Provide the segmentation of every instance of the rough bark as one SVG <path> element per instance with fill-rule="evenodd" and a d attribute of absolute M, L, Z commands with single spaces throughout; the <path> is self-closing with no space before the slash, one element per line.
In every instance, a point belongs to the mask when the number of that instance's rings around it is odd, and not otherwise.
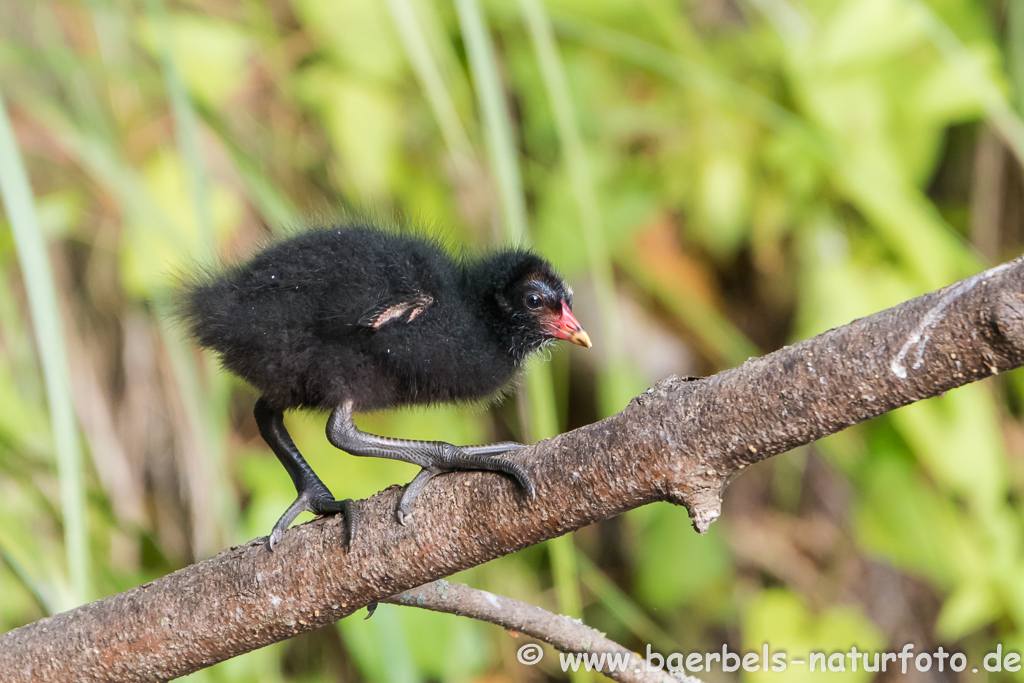
<path fill-rule="evenodd" d="M 719 514 L 724 483 L 744 467 L 899 407 L 1024 364 L 1024 263 L 1019 259 L 703 380 L 666 379 L 634 400 L 621 413 L 513 454 L 538 484 L 536 501 L 525 501 L 512 481 L 487 473 L 458 473 L 435 479 L 421 495 L 407 527 L 394 523 L 394 509 L 401 491 L 395 487 L 360 502 L 360 530 L 350 552 L 344 552 L 345 526 L 335 518 L 314 521 L 287 532 L 275 551 L 268 552 L 261 539 L 226 550 L 212 558 L 136 588 L 0 635 L 0 681 L 158 681 L 171 679 L 342 618 L 372 602 L 657 500 L 685 505 L 697 530 L 703 532 Z"/>

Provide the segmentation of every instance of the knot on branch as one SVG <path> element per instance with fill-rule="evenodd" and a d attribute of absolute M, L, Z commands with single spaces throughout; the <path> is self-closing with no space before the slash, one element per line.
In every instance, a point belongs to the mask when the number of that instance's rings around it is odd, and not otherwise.
<path fill-rule="evenodd" d="M 721 495 L 725 483 L 724 478 L 719 486 L 704 486 L 686 491 L 670 490 L 666 498 L 671 503 L 685 507 L 688 511 L 693 528 L 702 535 L 706 533 L 713 522 L 717 520 L 721 513 L 722 500 Z"/>

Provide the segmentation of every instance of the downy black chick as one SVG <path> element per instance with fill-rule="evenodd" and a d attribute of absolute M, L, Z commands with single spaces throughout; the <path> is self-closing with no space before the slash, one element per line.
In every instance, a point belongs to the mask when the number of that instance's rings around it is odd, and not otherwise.
<path fill-rule="evenodd" d="M 306 231 L 267 247 L 245 263 L 194 277 L 179 293 L 181 315 L 196 342 L 219 353 L 222 365 L 262 392 L 253 410 L 259 431 L 292 478 L 299 495 L 274 526 L 267 543 L 271 549 L 302 510 L 321 515 L 345 513 L 351 540 L 354 518 L 350 500 L 337 501 L 297 450 L 283 424 L 283 411 L 293 408 L 331 409 L 326 435 L 333 445 L 353 455 L 398 459 L 424 468 L 407 487 L 395 512 L 403 525 L 416 496 L 434 475 L 457 470 L 488 470 L 509 474 L 532 497 L 535 488 L 523 469 L 500 454 L 523 446 L 512 442 L 460 447 L 443 442 L 401 440 L 364 433 L 354 426 L 352 413 L 408 405 L 478 400 L 494 394 L 509 383 L 530 353 L 558 338 L 589 347 L 590 339 L 571 312 L 572 292 L 546 260 L 524 249 L 505 249 L 474 258 L 456 259 L 430 238 L 396 233 L 365 225 L 354 224 Z"/>

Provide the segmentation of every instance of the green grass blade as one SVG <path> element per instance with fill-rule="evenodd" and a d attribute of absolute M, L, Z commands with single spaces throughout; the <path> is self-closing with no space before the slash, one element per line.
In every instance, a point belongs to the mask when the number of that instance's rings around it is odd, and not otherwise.
<path fill-rule="evenodd" d="M 211 391 L 202 390 L 195 364 L 180 340 L 178 332 L 161 325 L 160 332 L 171 357 L 173 370 L 184 399 L 189 422 L 203 452 L 188 478 L 192 493 L 190 506 L 193 518 L 193 551 L 198 558 L 211 554 L 222 545 L 221 535 L 231 536 L 230 527 L 234 515 L 233 494 L 226 474 L 224 425 L 226 414 L 220 406 L 213 406 L 213 397 L 222 394 L 219 385 L 224 382 L 217 374 L 211 375 Z M 187 175 L 193 215 L 200 236 L 201 258 L 209 261 L 216 251 L 211 201 L 211 181 L 202 149 L 198 117 L 174 53 L 173 29 L 163 0 L 145 0 L 146 13 L 154 25 L 158 60 L 174 124 L 176 145 Z M 152 223 L 151 215 L 163 215 L 159 209 L 143 217 L 136 205 L 148 203 L 136 193 L 126 189 L 130 185 L 139 185 L 137 173 L 119 160 L 109 141 L 92 136 L 93 156 L 104 158 L 106 166 L 118 168 L 117 172 L 108 174 L 118 187 L 117 195 L 123 199 L 132 196 L 127 205 L 136 207 L 135 213 L 142 226 Z M 175 226 L 167 225 L 169 235 L 177 232 Z M 167 307 L 161 302 L 157 302 L 158 311 Z M 176 244 L 183 245 L 185 239 L 179 239 Z"/>
<path fill-rule="evenodd" d="M 680 651 L 679 642 L 648 616 L 642 607 L 612 581 L 582 552 L 576 556 L 581 569 L 581 578 L 583 583 L 594 595 L 601 604 L 640 641 L 651 644 L 655 649 L 664 652 Z"/>
<path fill-rule="evenodd" d="M 484 123 L 488 153 L 502 205 L 506 235 L 513 243 L 525 245 L 529 243 L 529 236 L 526 206 L 514 139 L 514 129 L 504 96 L 491 38 L 476 0 L 456 0 L 455 5 L 468 56 L 472 78 Z"/>
<path fill-rule="evenodd" d="M 175 235 L 179 230 L 152 197 L 145 183 L 118 153 L 101 138 L 81 129 L 60 110 L 41 100 L 24 99 L 23 103 L 27 110 L 63 144 L 83 168 L 116 199 L 122 211 L 145 228 L 166 235 Z M 211 501 L 195 501 L 194 515 L 212 502 L 218 527 L 216 532 L 204 533 L 195 549 L 198 557 L 214 552 L 219 544 L 215 537 L 217 533 L 231 534 L 234 505 L 230 502 L 234 496 L 225 471 L 222 425 L 226 424 L 226 403 L 217 404 L 213 397 L 221 397 L 224 379 L 212 372 L 210 385 L 205 392 L 200 387 L 195 368 L 188 369 L 181 362 L 173 363 L 175 375 L 186 403 L 199 407 L 197 412 L 198 422 L 190 419 L 189 424 L 203 445 L 204 452 L 215 455 L 204 460 L 203 465 L 208 467 L 209 476 L 198 478 L 194 483 L 207 485 Z M 180 333 L 162 324 L 159 329 L 163 340 L 172 355 L 180 352 L 185 357 Z M 156 301 L 159 310 L 167 311 L 167 302 Z"/>
<path fill-rule="evenodd" d="M 24 567 L 9 553 L 4 549 L 0 549 L 0 562 L 8 567 L 11 573 L 20 583 L 39 609 L 44 614 L 51 613 L 55 611 L 54 607 L 49 604 L 40 587 L 36 581 L 36 577 Z"/>
<path fill-rule="evenodd" d="M 80 605 L 92 596 L 90 573 L 91 565 L 88 537 L 83 458 L 80 447 L 71 393 L 70 374 L 53 274 L 46 250 L 45 240 L 38 221 L 33 194 L 3 101 L 0 96 L 0 192 L 12 229 L 19 261 L 25 283 L 36 340 L 42 365 L 56 453 L 68 570 L 73 593 L 72 600 Z"/>
<path fill-rule="evenodd" d="M 1007 8 L 1007 36 L 1006 45 L 1008 68 L 1014 93 L 1014 103 L 1018 113 L 1024 112 L 1024 3 L 1018 2 L 1010 2 Z"/>
<path fill-rule="evenodd" d="M 210 195 L 210 181 L 201 148 L 197 116 L 174 55 L 172 30 L 165 6 L 161 0 L 146 0 L 146 10 L 156 29 L 159 59 L 165 87 L 173 116 L 176 141 L 179 153 L 189 172 L 190 188 L 195 216 L 199 228 L 206 257 L 212 256 L 215 251 Z"/>
<path fill-rule="evenodd" d="M 196 558 L 212 556 L 224 544 L 224 538 L 233 539 L 237 521 L 238 509 L 231 486 L 224 455 L 226 438 L 223 425 L 228 423 L 226 379 L 215 370 L 209 373 L 210 379 L 206 386 L 201 383 L 194 356 L 182 337 L 181 332 L 172 325 L 173 316 L 168 301 L 155 301 L 161 338 L 166 348 L 177 384 L 182 395 L 187 424 L 192 432 L 200 439 L 202 451 L 199 458 L 184 466 L 190 499 L 192 549 Z"/>
<path fill-rule="evenodd" d="M 613 267 L 605 237 L 597 195 L 563 63 L 558 51 L 551 22 L 540 0 L 520 0 L 520 6 L 530 32 L 541 70 L 541 74 L 555 117 L 556 128 L 567 166 L 573 197 L 580 217 L 582 240 L 598 303 L 600 318 L 600 341 L 606 352 L 607 366 L 601 377 L 599 411 L 604 416 L 620 410 L 633 394 L 627 382 L 615 381 L 628 373 L 622 322 L 615 290 Z"/>
<path fill-rule="evenodd" d="M 577 551 L 572 533 L 548 541 L 544 544 L 550 557 L 552 576 L 559 611 L 563 614 L 574 617 L 582 617 L 582 600 L 577 563 Z M 556 401 L 550 364 L 534 361 L 527 377 L 526 388 L 528 403 L 530 440 L 538 440 L 559 434 Z M 592 677 L 584 671 L 570 673 L 573 681 L 589 681 Z"/>
<path fill-rule="evenodd" d="M 460 118 L 452 98 L 416 13 L 415 8 L 410 0 L 386 0 L 395 27 L 410 62 L 437 120 L 443 137 L 456 163 L 463 163 L 466 157 L 475 157 L 475 152 Z"/>
<path fill-rule="evenodd" d="M 201 444 L 203 455 L 196 464 L 200 472 L 190 477 L 193 493 L 191 504 L 193 519 L 193 549 L 196 556 L 201 557 L 214 553 L 222 544 L 221 533 L 231 536 L 230 527 L 236 508 L 226 472 L 224 427 L 226 411 L 213 404 L 213 397 L 223 393 L 217 385 L 209 392 L 204 392 L 199 382 L 197 368 L 181 342 L 179 333 L 161 324 L 161 333 L 171 357 L 173 370 L 184 397 L 189 421 Z M 174 53 L 173 29 L 163 0 L 145 0 L 146 11 L 155 28 L 158 57 L 174 124 L 176 145 L 187 172 L 193 212 L 199 231 L 203 259 L 210 259 L 216 253 L 211 197 L 211 181 L 202 149 L 198 117 Z M 215 374 L 210 378 L 213 385 L 223 384 L 222 378 Z"/>
<path fill-rule="evenodd" d="M 526 245 L 529 241 L 526 206 L 514 138 L 513 126 L 504 98 L 492 42 L 476 0 L 455 0 L 460 25 L 466 45 L 472 76 L 484 121 L 489 154 L 504 211 L 506 235 L 514 242 Z M 555 435 L 559 430 L 554 389 L 549 365 L 534 364 L 527 378 L 527 398 L 531 437 L 535 439 Z M 570 534 L 546 543 L 551 556 L 554 580 L 560 611 L 570 615 L 581 615 L 582 606 L 575 560 L 575 547 Z M 585 671 L 572 674 L 573 680 L 581 681 L 590 679 Z"/>
<path fill-rule="evenodd" d="M 792 126 L 823 144 L 809 126 L 790 111 L 752 89 L 721 74 L 709 67 L 669 51 L 635 36 L 574 18 L 570 15 L 556 14 L 554 23 L 559 32 L 589 44 L 619 58 L 675 81 L 685 88 L 695 89 L 710 97 L 730 101 L 743 108 L 764 125 L 774 128 Z"/>
<path fill-rule="evenodd" d="M 989 75 L 955 33 L 935 12 L 927 3 L 918 1 L 915 6 L 925 19 L 924 24 L 929 38 L 949 63 L 963 75 L 965 82 L 973 84 L 983 104 L 987 118 L 995 130 L 1013 152 L 1019 163 L 1024 163 L 1024 122 L 1014 111 L 1010 103 L 1001 91 L 999 86 Z"/>
<path fill-rule="evenodd" d="M 617 253 L 616 263 L 640 286 L 669 310 L 690 331 L 703 354 L 722 368 L 741 364 L 749 358 L 763 355 L 757 346 L 738 328 L 716 308 L 694 293 L 672 289 L 652 276 L 649 269 L 634 248 Z"/>
<path fill-rule="evenodd" d="M 270 226 L 276 233 L 299 222 L 300 213 L 292 201 L 266 174 L 261 163 L 256 159 L 241 145 L 234 140 L 228 126 L 216 110 L 196 102 L 196 110 L 206 125 L 217 134 L 220 141 L 231 156 L 235 168 L 243 182 L 247 196 Z"/>
<path fill-rule="evenodd" d="M 135 170 L 119 155 L 117 150 L 105 142 L 101 137 L 82 128 L 69 118 L 64 111 L 45 100 L 24 97 L 18 102 L 59 141 L 86 173 L 115 197 L 122 211 L 138 221 L 140 225 L 159 234 L 175 233 L 177 228 L 151 196 L 147 187 Z"/>
<path fill-rule="evenodd" d="M 557 435 L 560 430 L 551 368 L 550 364 L 539 361 L 532 363 L 526 383 L 529 415 L 530 440 L 539 440 Z M 553 579 L 559 609 L 562 613 L 573 616 L 582 616 L 582 599 L 579 587 L 575 545 L 571 533 L 549 541 L 545 544 L 550 556 Z"/>
<path fill-rule="evenodd" d="M 467 51 L 472 77 L 484 122 L 491 165 L 497 183 L 503 209 L 505 234 L 512 242 L 526 245 L 530 242 L 526 205 L 515 144 L 513 124 L 505 102 L 501 80 L 496 61 L 493 44 L 476 0 L 456 0 L 456 8 Z M 541 364 L 532 364 L 527 380 L 527 392 L 530 436 L 534 439 L 545 438 L 558 433 L 553 386 L 549 369 Z"/>
<path fill-rule="evenodd" d="M 772 25 L 778 34 L 786 41 L 795 42 L 806 40 L 810 37 L 813 28 L 809 20 L 795 7 L 784 0 L 748 0 L 749 4 L 758 10 Z"/>

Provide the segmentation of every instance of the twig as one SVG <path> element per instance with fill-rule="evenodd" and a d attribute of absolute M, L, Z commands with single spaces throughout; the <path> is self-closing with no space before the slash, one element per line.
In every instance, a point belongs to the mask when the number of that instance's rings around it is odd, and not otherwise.
<path fill-rule="evenodd" d="M 601 655 L 609 655 L 603 662 L 622 661 L 613 657 L 628 657 L 628 664 L 622 667 L 610 667 L 606 665 L 597 670 L 609 678 L 628 683 L 679 683 L 682 679 L 689 683 L 702 683 L 692 676 L 684 679 L 674 677 L 663 671 L 647 669 L 647 663 L 640 656 L 579 621 L 563 615 L 558 615 L 531 604 L 464 585 L 446 581 L 442 579 L 398 594 L 382 601 L 390 604 L 410 606 L 471 618 L 498 625 L 508 630 L 527 634 L 548 643 L 562 652 Z M 520 662 L 531 665 L 539 663 L 543 655 L 538 645 L 526 644 L 519 651 Z"/>

